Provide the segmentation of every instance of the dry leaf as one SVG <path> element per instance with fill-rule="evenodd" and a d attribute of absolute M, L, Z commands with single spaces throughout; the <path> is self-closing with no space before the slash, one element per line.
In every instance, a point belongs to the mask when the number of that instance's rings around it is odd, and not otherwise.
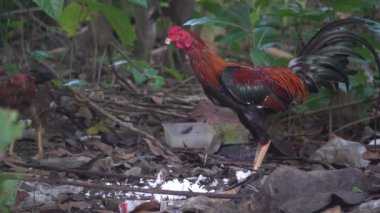
<path fill-rule="evenodd" d="M 171 161 L 172 162 L 180 163 L 181 161 L 175 154 L 168 150 L 159 143 L 158 141 L 150 139 L 145 139 L 145 140 L 147 143 L 150 150 L 154 155 L 163 157 L 166 159 Z"/>

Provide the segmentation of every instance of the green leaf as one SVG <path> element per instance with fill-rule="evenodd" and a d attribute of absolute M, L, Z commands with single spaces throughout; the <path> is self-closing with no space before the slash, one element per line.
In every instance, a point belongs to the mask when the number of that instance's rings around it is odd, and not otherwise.
<path fill-rule="evenodd" d="M 107 4 L 102 4 L 101 9 L 109 22 L 122 42 L 123 44 L 127 44 L 132 45 L 136 37 L 135 34 L 133 26 L 131 25 L 130 18 L 126 13 L 119 9 L 111 5 Z"/>
<path fill-rule="evenodd" d="M 352 192 L 355 193 L 363 193 L 363 190 L 358 187 L 354 186 L 353 188 L 352 186 Z"/>
<path fill-rule="evenodd" d="M 147 7 L 147 3 L 146 0 L 128 0 L 131 2 L 138 5 L 145 7 Z"/>
<path fill-rule="evenodd" d="M 112 88 L 113 84 L 109 82 L 102 82 L 102 86 L 103 88 L 108 89 Z"/>
<path fill-rule="evenodd" d="M 335 1 L 328 0 L 324 0 L 326 3 L 331 4 L 336 11 L 341 12 L 351 12 L 360 8 L 361 9 L 369 9 L 373 6 L 365 1 L 351 0 L 333 0 Z"/>
<path fill-rule="evenodd" d="M 258 48 L 262 48 L 264 46 L 268 46 L 270 43 L 271 45 L 280 41 L 280 36 L 279 31 L 271 27 L 256 27 L 253 31 L 253 38 L 254 46 Z"/>
<path fill-rule="evenodd" d="M 330 100 L 335 93 L 330 90 L 326 88 L 320 88 L 318 93 L 314 94 L 311 94 L 311 97 L 307 100 L 306 105 L 308 108 L 313 109 L 325 107 L 330 103 Z"/>
<path fill-rule="evenodd" d="M 76 34 L 77 30 L 79 27 L 81 22 L 86 19 L 89 14 L 89 12 L 86 8 L 79 4 L 74 2 L 65 7 L 59 20 L 60 25 L 63 30 L 69 35 L 67 36 L 72 36 Z"/>
<path fill-rule="evenodd" d="M 64 4 L 64 0 L 33 0 L 39 7 L 51 17 L 56 20 L 59 20 L 60 17 L 63 9 Z"/>
<path fill-rule="evenodd" d="M 165 81 L 163 77 L 161 76 L 155 76 L 154 79 L 153 77 L 149 83 L 149 88 L 153 90 L 159 90 L 164 85 Z"/>
<path fill-rule="evenodd" d="M 63 86 L 64 86 L 64 82 L 61 80 L 57 79 L 53 79 L 52 81 L 51 79 L 52 84 L 56 87 L 59 88 Z"/>
<path fill-rule="evenodd" d="M 96 135 L 96 134 L 109 132 L 110 130 L 107 126 L 105 122 L 101 121 L 102 122 L 97 123 L 86 130 L 86 133 L 89 135 Z"/>
<path fill-rule="evenodd" d="M 277 8 L 273 10 L 274 14 L 281 17 L 286 16 L 297 16 L 299 14 L 299 10 L 293 7 L 286 6 L 282 6 Z"/>
<path fill-rule="evenodd" d="M 0 174 L 0 211 L 3 212 L 10 212 L 8 208 L 6 207 L 14 206 L 17 191 L 18 187 L 17 186 L 18 180 L 13 180 L 7 179 L 3 177 Z"/>
<path fill-rule="evenodd" d="M 231 22 L 214 17 L 204 17 L 200 18 L 197 18 L 189 20 L 185 23 L 182 25 L 186 26 L 203 25 L 207 24 L 212 25 L 229 26 L 233 27 L 240 28 L 240 26 L 232 22 Z"/>
<path fill-rule="evenodd" d="M 248 36 L 249 34 L 247 32 L 243 31 L 240 31 L 240 30 L 236 32 L 231 32 L 224 36 L 219 42 L 223 43 L 224 44 L 229 44 L 233 42 L 235 42 Z"/>
<path fill-rule="evenodd" d="M 10 63 L 6 63 L 1 66 L 3 70 L 4 69 L 7 72 L 5 73 L 14 74 L 21 73 L 21 71 L 16 64 Z"/>
<path fill-rule="evenodd" d="M 138 70 L 139 69 L 133 68 L 131 69 L 132 75 L 133 77 L 135 82 L 138 84 L 140 84 L 147 80 L 148 79 L 144 76 L 145 75 Z"/>
<path fill-rule="evenodd" d="M 161 68 L 166 72 L 168 73 L 177 80 L 179 81 L 183 81 L 183 75 L 176 69 L 169 68 L 165 67 Z"/>
<path fill-rule="evenodd" d="M 327 8 L 321 8 L 319 9 L 310 10 L 308 9 L 303 13 L 302 17 L 309 20 L 321 21 L 326 17 L 327 17 L 329 13 L 327 12 L 331 9 Z"/>
<path fill-rule="evenodd" d="M 257 7 L 256 7 L 254 11 L 250 13 L 250 21 L 253 27 L 254 26 L 255 26 L 259 20 L 261 15 L 261 7 L 259 6 Z"/>
<path fill-rule="evenodd" d="M 37 51 L 34 51 L 30 54 L 32 58 L 39 59 L 45 59 L 52 58 L 52 56 L 49 52 L 40 50 L 35 50 Z"/>
<path fill-rule="evenodd" d="M 149 68 L 144 71 L 145 76 L 147 76 L 149 78 L 153 78 L 157 76 L 158 72 L 158 71 L 152 68 Z"/>
<path fill-rule="evenodd" d="M 4 150 L 9 144 L 21 136 L 23 129 L 23 125 L 18 123 L 17 122 L 18 112 L 13 110 L 9 110 L 1 109 L 0 107 L 0 150 Z"/>
<path fill-rule="evenodd" d="M 250 56 L 252 61 L 255 66 L 270 66 L 274 64 L 274 61 L 272 57 L 261 49 L 257 48 L 251 48 L 250 52 Z"/>
<path fill-rule="evenodd" d="M 221 3 L 220 1 L 213 1 L 215 2 L 209 1 L 200 1 L 199 4 L 202 8 L 202 9 L 212 13 L 216 13 L 221 10 L 222 10 Z"/>

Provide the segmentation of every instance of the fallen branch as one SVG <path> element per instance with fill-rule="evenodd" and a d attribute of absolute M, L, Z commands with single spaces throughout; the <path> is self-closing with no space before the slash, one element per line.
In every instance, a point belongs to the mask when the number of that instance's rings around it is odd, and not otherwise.
<path fill-rule="evenodd" d="M 111 185 L 97 184 L 79 181 L 60 179 L 51 179 L 39 178 L 24 174 L 4 173 L 0 173 L 0 178 L 7 179 L 19 180 L 39 182 L 58 185 L 69 185 L 78 186 L 86 188 L 102 190 L 109 191 L 136 192 L 154 194 L 161 194 L 183 196 L 189 197 L 202 196 L 206 196 L 210 198 L 227 199 L 233 199 L 237 200 L 248 196 L 251 194 L 232 194 L 210 193 L 204 193 L 184 191 L 163 190 L 159 189 L 147 189 L 139 188 L 124 186 Z"/>
<path fill-rule="evenodd" d="M 8 161 L 6 162 L 19 167 L 25 167 L 25 171 L 25 172 L 29 170 L 27 168 L 41 169 L 43 170 L 54 171 L 71 173 L 84 176 L 91 178 L 97 177 L 98 178 L 108 178 L 123 179 L 127 179 L 132 177 L 141 178 L 151 179 L 155 178 L 153 176 L 143 175 L 131 175 L 117 174 L 113 174 L 109 173 L 92 171 L 76 169 L 70 169 L 60 168 L 52 166 L 47 165 L 35 164 L 29 164 L 22 162 L 7 160 Z"/>

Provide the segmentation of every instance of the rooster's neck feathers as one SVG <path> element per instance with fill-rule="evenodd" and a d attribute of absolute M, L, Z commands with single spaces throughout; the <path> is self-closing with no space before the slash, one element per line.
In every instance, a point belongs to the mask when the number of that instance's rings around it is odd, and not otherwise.
<path fill-rule="evenodd" d="M 201 82 L 214 87 L 219 87 L 220 85 L 218 80 L 221 73 L 229 64 L 213 52 L 208 48 L 203 40 L 196 34 L 192 33 L 193 42 L 191 47 L 184 49 L 187 55 L 189 56 L 190 62 L 195 72 L 197 77 Z"/>

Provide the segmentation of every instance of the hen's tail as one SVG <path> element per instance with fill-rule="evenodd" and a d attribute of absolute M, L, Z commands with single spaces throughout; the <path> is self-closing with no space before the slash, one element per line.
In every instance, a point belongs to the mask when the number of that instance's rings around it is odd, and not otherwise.
<path fill-rule="evenodd" d="M 370 20 L 359 18 L 350 18 L 332 22 L 326 25 L 319 30 L 303 48 L 298 55 L 298 57 L 291 60 L 289 66 L 295 73 L 301 77 L 311 92 L 317 92 L 320 85 L 330 87 L 335 83 L 340 82 L 345 82 L 347 89 L 349 85 L 347 68 L 349 56 L 354 56 L 362 58 L 360 54 L 355 50 L 358 45 L 361 45 L 367 48 L 372 54 L 377 65 L 377 68 L 380 73 L 380 59 L 376 51 L 366 39 L 356 33 L 343 28 L 343 26 L 352 25 L 363 25 L 374 31 L 380 31 L 380 24 Z"/>
<path fill-rule="evenodd" d="M 29 71 L 28 70 L 28 74 L 33 75 L 35 79 L 35 83 L 38 84 L 42 84 L 53 79 L 54 77 L 54 76 L 51 72 L 38 69 L 33 69 Z"/>

